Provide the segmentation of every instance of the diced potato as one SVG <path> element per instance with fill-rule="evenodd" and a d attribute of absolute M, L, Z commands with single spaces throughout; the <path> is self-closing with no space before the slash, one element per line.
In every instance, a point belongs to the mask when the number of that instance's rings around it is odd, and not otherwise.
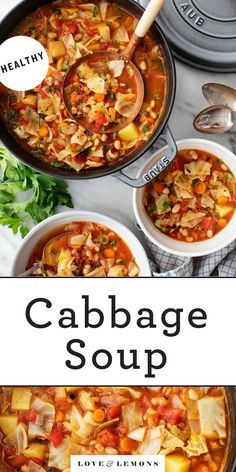
<path fill-rule="evenodd" d="M 0 428 L 3 433 L 7 436 L 14 430 L 17 425 L 18 421 L 18 417 L 17 416 L 5 415 L 6 416 L 2 415 L 0 417 Z"/>
<path fill-rule="evenodd" d="M 232 207 L 231 206 L 219 205 L 215 205 L 216 214 L 220 217 L 218 218 L 224 218 L 226 216 L 232 211 Z"/>
<path fill-rule="evenodd" d="M 44 459 L 46 451 L 47 446 L 45 444 L 37 443 L 32 443 L 31 445 L 22 451 L 23 455 L 28 458 L 34 458 L 32 457 L 39 459 Z"/>
<path fill-rule="evenodd" d="M 121 140 L 126 141 L 132 141 L 136 139 L 138 139 L 139 135 L 138 129 L 134 122 L 132 122 L 118 132 L 118 134 Z"/>
<path fill-rule="evenodd" d="M 79 390 L 79 387 L 72 386 L 70 387 L 66 387 L 66 392 L 71 393 L 75 392 Z"/>
<path fill-rule="evenodd" d="M 51 41 L 49 47 L 52 58 L 57 58 L 65 55 L 66 54 L 66 50 L 63 42 L 61 41 Z"/>
<path fill-rule="evenodd" d="M 25 96 L 22 101 L 26 105 L 36 106 L 37 104 L 37 95 L 35 94 L 29 94 Z"/>
<path fill-rule="evenodd" d="M 110 27 L 104 23 L 102 24 L 97 25 L 97 27 L 99 31 L 101 38 L 106 41 L 110 41 Z"/>
<path fill-rule="evenodd" d="M 32 394 L 31 390 L 29 388 L 21 387 L 17 387 L 13 389 L 11 407 L 14 410 L 28 410 L 30 407 L 30 402 Z"/>
<path fill-rule="evenodd" d="M 174 453 L 175 454 L 170 454 L 166 456 L 165 463 L 165 472 L 188 472 L 190 468 L 190 464 L 191 464 L 190 460 L 188 459 L 184 456 L 180 454 Z"/>

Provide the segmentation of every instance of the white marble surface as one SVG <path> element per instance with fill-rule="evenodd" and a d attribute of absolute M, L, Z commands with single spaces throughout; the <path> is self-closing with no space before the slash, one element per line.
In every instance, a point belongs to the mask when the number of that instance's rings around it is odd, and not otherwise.
<path fill-rule="evenodd" d="M 194 115 L 202 108 L 207 105 L 201 91 L 201 86 L 207 82 L 220 82 L 235 87 L 235 74 L 214 74 L 196 70 L 176 61 L 177 75 L 177 89 L 175 102 L 169 123 L 170 127 L 175 138 L 179 139 L 195 137 L 202 137 L 193 128 L 192 123 Z M 118 181 L 113 176 L 86 181 L 69 182 L 69 188 L 73 197 L 75 208 L 102 212 L 109 216 L 114 217 L 122 222 L 135 232 L 135 220 L 132 205 L 132 189 Z M 20 236 L 13 236 L 10 230 L 0 227 L 0 275 L 8 276 L 10 273 L 10 268 L 13 261 L 15 252 L 21 241 Z M 227 146 L 236 153 L 236 134 L 233 132 L 220 136 L 207 136 L 207 139 L 211 139 Z M 0 0 L 0 19 L 13 7 L 21 1 L 19 0 Z M 136 173 L 144 158 L 142 158 L 130 166 L 128 173 L 131 175 Z"/>

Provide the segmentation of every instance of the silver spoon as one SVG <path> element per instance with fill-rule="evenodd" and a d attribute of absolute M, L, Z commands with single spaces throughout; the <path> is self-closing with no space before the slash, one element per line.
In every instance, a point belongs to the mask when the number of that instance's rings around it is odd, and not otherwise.
<path fill-rule="evenodd" d="M 40 267 L 40 263 L 38 263 L 36 264 L 26 271 L 17 276 L 17 277 L 21 278 L 22 277 L 27 277 L 32 275 L 34 271 L 38 269 Z"/>
<path fill-rule="evenodd" d="M 193 124 L 194 128 L 198 131 L 203 133 L 214 134 L 220 134 L 224 133 L 228 131 L 233 127 L 235 120 L 235 115 L 231 108 L 227 106 L 223 105 L 215 105 L 207 108 L 201 111 L 195 118 Z"/>
<path fill-rule="evenodd" d="M 208 83 L 204 85 L 203 84 L 202 91 L 204 96 L 211 106 L 212 105 L 225 105 L 229 107 L 235 112 L 236 112 L 236 90 L 228 86 L 222 84 L 214 83 Z"/>

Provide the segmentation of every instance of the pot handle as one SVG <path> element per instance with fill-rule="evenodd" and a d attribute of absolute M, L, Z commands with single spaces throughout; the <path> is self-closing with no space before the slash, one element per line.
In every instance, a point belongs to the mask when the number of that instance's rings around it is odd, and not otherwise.
<path fill-rule="evenodd" d="M 121 181 L 134 188 L 140 188 L 147 184 L 155 178 L 168 167 L 175 157 L 177 152 L 177 148 L 176 143 L 168 126 L 167 126 L 162 134 L 164 137 L 168 146 L 168 148 L 164 156 L 159 160 L 158 160 L 156 164 L 144 174 L 137 178 L 132 178 L 128 176 L 121 171 L 117 171 L 112 175 L 117 178 Z"/>

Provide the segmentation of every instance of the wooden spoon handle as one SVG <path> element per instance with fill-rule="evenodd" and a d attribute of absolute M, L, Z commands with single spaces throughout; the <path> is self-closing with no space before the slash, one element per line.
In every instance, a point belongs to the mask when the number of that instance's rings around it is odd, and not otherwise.
<path fill-rule="evenodd" d="M 146 34 L 154 21 L 160 10 L 165 0 L 150 0 L 150 1 L 138 24 L 135 30 L 135 33 L 137 37 L 143 38 Z"/>

